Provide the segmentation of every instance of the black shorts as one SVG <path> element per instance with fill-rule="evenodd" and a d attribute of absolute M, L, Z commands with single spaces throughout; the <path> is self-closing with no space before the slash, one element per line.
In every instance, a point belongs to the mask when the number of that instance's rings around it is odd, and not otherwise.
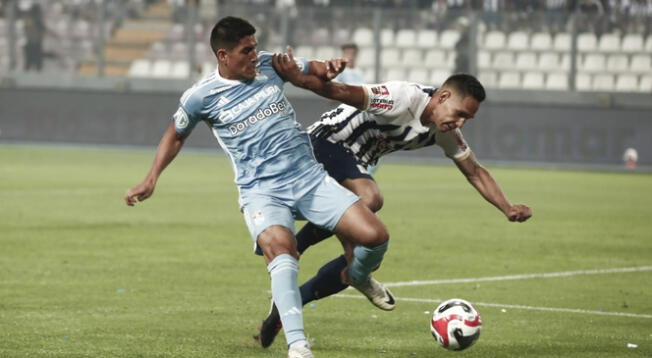
<path fill-rule="evenodd" d="M 364 166 L 358 163 L 355 156 L 350 151 L 340 144 L 336 144 L 322 138 L 315 138 L 311 136 L 312 143 L 315 156 L 318 162 L 322 164 L 329 175 L 339 182 L 348 179 L 364 178 L 373 179 Z"/>

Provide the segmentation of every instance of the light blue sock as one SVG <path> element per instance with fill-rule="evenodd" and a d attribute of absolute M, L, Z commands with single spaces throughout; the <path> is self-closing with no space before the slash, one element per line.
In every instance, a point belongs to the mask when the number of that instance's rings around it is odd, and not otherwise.
<path fill-rule="evenodd" d="M 299 266 L 298 262 L 295 258 L 288 254 L 283 254 L 276 257 L 267 267 L 271 280 L 272 295 L 279 312 L 288 346 L 298 341 L 306 339 L 304 332 L 301 298 L 297 283 L 297 278 Z"/>
<path fill-rule="evenodd" d="M 349 277 L 353 285 L 357 285 L 366 283 L 369 281 L 370 273 L 382 262 L 384 255 L 387 250 L 389 241 L 374 247 L 356 246 L 353 251 L 354 257 L 348 271 Z"/>

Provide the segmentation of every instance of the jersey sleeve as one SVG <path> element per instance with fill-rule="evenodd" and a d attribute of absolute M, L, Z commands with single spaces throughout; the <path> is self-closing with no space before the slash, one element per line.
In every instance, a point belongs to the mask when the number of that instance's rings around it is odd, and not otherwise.
<path fill-rule="evenodd" d="M 191 88 L 184 93 L 184 94 L 181 98 L 177 111 L 173 114 L 172 119 L 173 120 L 176 132 L 183 135 L 189 135 L 192 131 L 198 122 L 202 120 L 200 115 L 201 107 L 201 102 L 194 96 L 195 92 L 192 90 L 195 88 Z"/>
<path fill-rule="evenodd" d="M 383 115 L 388 116 L 399 115 L 405 112 L 411 103 L 409 96 L 408 84 L 403 82 L 388 82 L 380 84 L 361 85 L 365 93 L 365 102 L 364 111 L 377 115 Z"/>
<path fill-rule="evenodd" d="M 446 156 L 454 160 L 459 161 L 466 159 L 471 153 L 471 150 L 461 133 L 460 129 L 456 129 L 451 131 L 445 132 L 437 132 L 436 137 L 436 144 L 442 148 Z"/>
<path fill-rule="evenodd" d="M 268 69 L 276 73 L 273 67 L 272 63 L 273 53 L 265 51 L 260 51 L 258 54 L 259 60 L 258 64 L 260 71 Z M 307 74 L 309 69 L 309 62 L 307 59 L 300 57 L 294 57 L 295 62 L 299 68 L 302 74 Z"/>

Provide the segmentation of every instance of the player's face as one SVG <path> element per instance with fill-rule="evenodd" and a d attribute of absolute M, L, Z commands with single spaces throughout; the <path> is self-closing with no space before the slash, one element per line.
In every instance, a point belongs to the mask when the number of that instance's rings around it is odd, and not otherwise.
<path fill-rule="evenodd" d="M 223 77 L 234 80 L 247 81 L 254 79 L 256 76 L 256 66 L 258 59 L 256 48 L 257 44 L 254 34 L 242 38 L 238 44 L 231 49 L 222 49 L 218 50 L 218 57 L 220 64 L 220 73 Z"/>
<path fill-rule="evenodd" d="M 463 97 L 459 94 L 445 89 L 435 93 L 431 99 L 422 117 L 422 122 L 425 126 L 434 127 L 444 132 L 460 128 L 465 124 L 467 120 L 473 118 L 479 108 L 479 102 L 472 96 L 467 96 Z"/>

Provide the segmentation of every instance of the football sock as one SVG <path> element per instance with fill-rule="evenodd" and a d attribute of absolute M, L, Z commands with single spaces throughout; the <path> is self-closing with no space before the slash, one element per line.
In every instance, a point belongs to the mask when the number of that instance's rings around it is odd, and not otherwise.
<path fill-rule="evenodd" d="M 296 234 L 297 246 L 297 251 L 301 254 L 309 247 L 333 235 L 331 231 L 321 228 L 309 222 Z"/>
<path fill-rule="evenodd" d="M 353 251 L 354 255 L 353 260 L 348 271 L 350 281 L 354 285 L 364 284 L 368 282 L 370 277 L 370 273 L 381 263 L 388 246 L 388 242 L 383 243 L 383 244 L 373 247 L 356 246 Z"/>
<path fill-rule="evenodd" d="M 348 285 L 341 282 L 341 271 L 346 268 L 347 262 L 343 254 L 342 255 L 327 263 L 321 267 L 316 275 L 300 287 L 302 303 L 304 305 L 314 300 L 317 300 L 340 292 L 348 287 Z"/>
<path fill-rule="evenodd" d="M 271 286 L 273 299 L 278 309 L 288 346 L 299 341 L 306 340 L 304 332 L 301 298 L 297 285 L 297 277 L 299 265 L 297 260 L 289 254 L 281 254 L 275 258 L 268 264 L 267 268 L 271 278 Z"/>

